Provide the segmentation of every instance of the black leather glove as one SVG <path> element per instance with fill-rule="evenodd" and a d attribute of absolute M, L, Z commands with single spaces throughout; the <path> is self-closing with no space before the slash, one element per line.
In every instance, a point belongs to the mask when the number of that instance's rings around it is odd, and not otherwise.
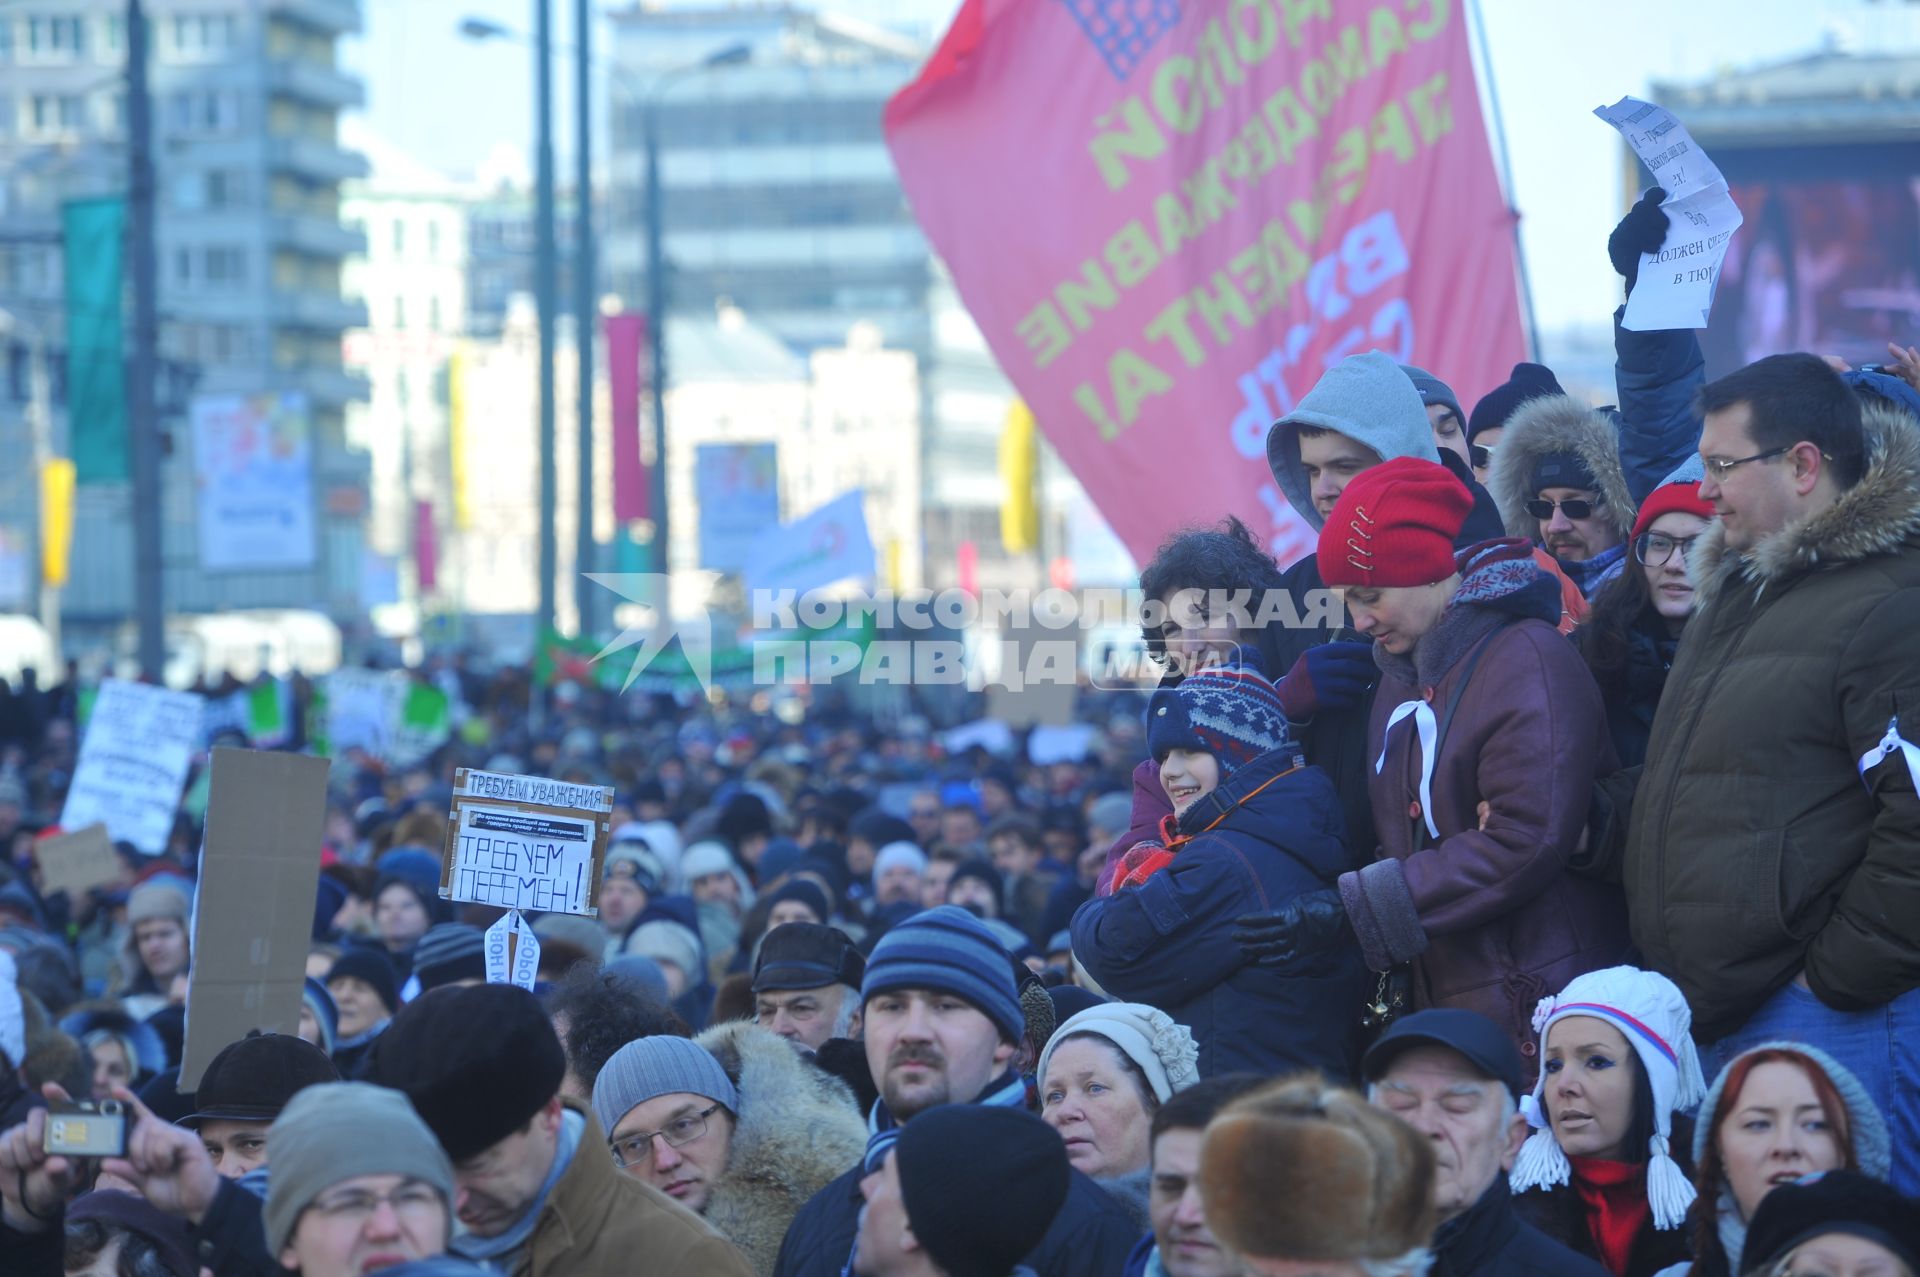
<path fill-rule="evenodd" d="M 1246 915 L 1237 919 L 1233 940 L 1247 957 L 1262 966 L 1288 974 L 1304 974 L 1352 933 L 1338 889 L 1328 888 L 1301 894 L 1270 913 Z"/>
<path fill-rule="evenodd" d="M 1669 227 L 1670 219 L 1660 206 L 1666 197 L 1666 192 L 1657 186 L 1649 189 L 1621 220 L 1609 237 L 1608 251 L 1614 270 L 1625 278 L 1626 291 L 1629 296 L 1636 283 L 1641 254 L 1658 253 L 1662 247 Z"/>

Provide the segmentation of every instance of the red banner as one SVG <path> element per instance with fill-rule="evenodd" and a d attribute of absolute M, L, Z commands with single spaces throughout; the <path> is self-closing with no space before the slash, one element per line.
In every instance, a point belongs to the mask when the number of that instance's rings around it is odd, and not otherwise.
<path fill-rule="evenodd" d="M 422 594 L 432 593 L 437 588 L 437 541 L 433 505 L 429 500 L 417 499 L 413 504 L 413 544 L 417 589 Z"/>
<path fill-rule="evenodd" d="M 603 318 L 607 353 L 613 444 L 613 507 L 615 520 L 622 522 L 649 518 L 650 503 L 640 441 L 641 354 L 646 335 L 646 317 L 638 314 L 617 314 Z"/>
<path fill-rule="evenodd" d="M 1335 362 L 1375 347 L 1449 381 L 1465 404 L 1504 379 L 1525 350 L 1513 264 L 1511 228 L 1483 126 L 1462 8 L 1448 0 L 1331 3 L 1327 0 L 967 0 L 921 77 L 889 102 L 886 132 L 908 199 L 997 358 L 1048 437 L 1138 560 L 1176 526 L 1238 513 L 1288 562 L 1312 548 L 1312 535 L 1281 497 L 1265 463 L 1266 430 Z"/>

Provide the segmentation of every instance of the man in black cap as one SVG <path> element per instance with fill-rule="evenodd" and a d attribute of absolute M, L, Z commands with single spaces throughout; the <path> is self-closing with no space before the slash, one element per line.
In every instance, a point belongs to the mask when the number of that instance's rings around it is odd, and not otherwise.
<path fill-rule="evenodd" d="M 404 1092 L 453 1162 L 461 1234 L 452 1242 L 451 1252 L 513 1277 L 625 1272 L 643 1257 L 649 1269 L 694 1277 L 750 1277 L 742 1256 L 697 1216 L 642 1182 L 620 1174 L 605 1153 L 606 1136 L 589 1109 L 560 1095 L 567 1062 L 555 1031 L 534 995 L 508 984 L 435 989 L 407 1005 L 374 1044 L 367 1059 L 368 1081 Z"/>
<path fill-rule="evenodd" d="M 222 1049 L 205 1068 L 195 1094 L 197 1111 L 180 1120 L 179 1126 L 196 1131 L 219 1176 L 236 1180 L 267 1163 L 267 1129 L 294 1095 L 306 1087 L 340 1080 L 334 1064 L 316 1047 L 295 1036 L 254 1033 Z"/>
<path fill-rule="evenodd" d="M 833 927 L 796 921 L 769 932 L 762 944 L 752 979 L 757 1022 L 799 1046 L 816 1051 L 830 1039 L 855 1039 L 861 1033 L 861 984 L 866 962 L 847 935 Z"/>
<path fill-rule="evenodd" d="M 1528 1089 L 1524 1065 L 1509 1032 L 1478 1012 L 1437 1007 L 1398 1019 L 1366 1052 L 1361 1067 L 1371 1103 L 1395 1115 L 1433 1143 L 1436 1158 L 1435 1201 L 1439 1226 L 1434 1239 L 1437 1271 L 1482 1274 L 1488 1277 L 1521 1274 L 1603 1277 L 1607 1270 L 1547 1237 L 1515 1214 L 1507 1178 L 1529 1129 L 1517 1106 Z"/>
<path fill-rule="evenodd" d="M 326 987 L 338 1011 L 337 1037 L 332 1060 L 343 1077 L 355 1078 L 372 1042 L 383 1032 L 400 1006 L 399 983 L 393 965 L 383 952 L 370 948 L 355 948 L 343 953 L 327 972 Z"/>
<path fill-rule="evenodd" d="M 1014 1109 L 951 1105 L 931 1110 L 906 1126 L 882 1165 L 861 1181 L 865 1201 L 851 1269 L 862 1277 L 1009 1277 L 1046 1234 L 1068 1197 L 1070 1177 L 1064 1146 L 1056 1133 L 1030 1114 Z"/>

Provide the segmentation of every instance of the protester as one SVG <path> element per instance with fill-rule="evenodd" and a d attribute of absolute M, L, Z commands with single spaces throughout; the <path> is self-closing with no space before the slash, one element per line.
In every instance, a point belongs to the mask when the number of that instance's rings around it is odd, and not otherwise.
<path fill-rule="evenodd" d="M 1762 1200 L 1781 1185 L 1813 1172 L 1851 1170 L 1885 1182 L 1892 1158 L 1887 1126 L 1869 1094 L 1852 1072 L 1823 1051 L 1800 1042 L 1767 1043 L 1736 1057 L 1714 1080 L 1700 1108 L 1693 1139 L 1696 1196 L 1692 1206 L 1692 1260 L 1663 1270 L 1662 1277 L 1736 1277 L 1751 1270 L 1744 1253 L 1748 1229 Z"/>
<path fill-rule="evenodd" d="M 1484 487 L 1490 487 L 1494 459 L 1508 422 L 1523 405 L 1537 398 L 1563 396 L 1565 392 L 1551 370 L 1539 364 L 1523 362 L 1514 366 L 1507 381 L 1491 390 L 1478 401 L 1468 418 L 1467 431 L 1468 455 L 1476 481 Z"/>
<path fill-rule="evenodd" d="M 324 984 L 310 975 L 303 980 L 302 1001 L 297 1036 L 320 1048 L 323 1053 L 332 1056 L 339 1036 L 339 1014 L 337 1005 Z"/>
<path fill-rule="evenodd" d="M 796 922 L 769 935 L 761 947 L 752 982 L 757 1024 L 795 1044 L 815 1052 L 830 1040 L 859 1038 L 861 1025 L 861 987 L 866 963 L 846 934 L 832 927 Z"/>
<path fill-rule="evenodd" d="M 1855 1074 L 1895 1127 L 1895 1188 L 1920 1190 L 1920 1060 L 1892 1049 L 1920 1015 L 1920 880 L 1909 870 L 1920 810 L 1900 720 L 1920 701 L 1920 665 L 1911 656 L 1920 599 L 1920 425 L 1882 399 L 1865 409 L 1839 376 L 1814 355 L 1780 355 L 1764 359 L 1705 388 L 1701 494 L 1717 515 L 1691 556 L 1697 607 L 1666 684 L 1644 766 L 1606 779 L 1596 794 L 1588 871 L 1625 879 L 1635 945 L 1649 967 L 1671 977 L 1689 1000 L 1709 1068 L 1770 1037 L 1823 1044 Z"/>
<path fill-rule="evenodd" d="M 427 886 L 410 876 L 389 875 L 377 885 L 373 897 L 373 922 L 378 941 L 402 984 L 412 973 L 412 956 L 415 947 L 439 918 L 442 908 Z"/>
<path fill-rule="evenodd" d="M 1452 388 L 1423 368 L 1402 364 L 1401 370 L 1413 384 L 1426 410 L 1436 450 L 1453 452 L 1464 464 L 1470 460 L 1466 429 L 1466 417 Z"/>
<path fill-rule="evenodd" d="M 1622 470 L 1616 428 L 1610 419 L 1569 396 L 1534 399 L 1518 410 L 1506 425 L 1492 473 L 1491 489 L 1499 503 L 1507 534 L 1545 547 L 1589 600 L 1623 568 L 1627 535 L 1637 513 Z"/>
<path fill-rule="evenodd" d="M 1173 1095 L 1197 1082 L 1198 1049 L 1190 1032 L 1157 1009 L 1140 1004 L 1108 1003 L 1074 1015 L 1056 1029 L 1039 1057 L 1037 1071 L 1042 1119 L 1060 1133 L 1073 1168 L 1091 1177 L 1130 1210 L 1138 1231 L 1148 1231 L 1152 1121 L 1157 1112 Z"/>
<path fill-rule="evenodd" d="M 1702 471 L 1696 459 L 1655 490 L 1641 507 L 1628 537 L 1633 562 L 1595 596 L 1592 609 L 1575 638 L 1601 691 L 1615 753 L 1623 767 L 1643 763 L 1656 709 L 1696 598 L 1687 559 L 1713 516 L 1713 507 L 1697 495 Z"/>
<path fill-rule="evenodd" d="M 128 928 L 121 958 L 119 996 L 129 1015 L 142 1021 L 172 1000 L 172 988 L 177 978 L 186 972 L 190 960 L 188 926 L 190 903 L 187 894 L 170 882 L 151 881 L 133 890 L 127 905 Z"/>
<path fill-rule="evenodd" d="M 155 1029 L 110 1003 L 72 1008 L 59 1022 L 60 1030 L 77 1040 L 88 1054 L 93 1072 L 92 1099 L 106 1099 L 117 1085 L 136 1091 L 149 1079 L 167 1068 L 165 1047 Z"/>
<path fill-rule="evenodd" d="M 1374 862 L 1340 875 L 1338 887 L 1311 891 L 1244 919 L 1236 937 L 1248 954 L 1278 973 L 1298 972 L 1357 940 L 1369 968 L 1378 974 L 1376 1002 L 1475 1009 L 1505 1026 L 1532 1069 L 1538 1065 L 1528 1026 L 1531 1003 L 1582 973 L 1617 963 L 1626 953 L 1626 920 L 1618 892 L 1567 873 L 1567 862 L 1585 826 L 1594 778 L 1611 768 L 1600 696 L 1577 654 L 1556 631 L 1557 589 L 1518 541 L 1493 542 L 1457 555 L 1453 549 L 1470 497 L 1453 476 L 1429 463 L 1402 458 L 1373 468 L 1347 484 L 1321 534 L 1321 574 L 1344 594 L 1357 629 L 1372 638 L 1383 675 L 1370 721 L 1371 797 L 1380 844 Z M 1411 996 L 1396 988 L 1405 972 Z"/>
<path fill-rule="evenodd" d="M 696 1217 L 641 1183 L 621 1175 L 601 1152 L 606 1138 L 590 1110 L 560 1096 L 566 1058 L 547 1017 L 531 994 L 507 984 L 437 989 L 407 1005 L 375 1043 L 368 1057 L 367 1080 L 404 1092 L 452 1161 L 461 1231 L 452 1244 L 454 1253 L 501 1273 L 525 1277 L 617 1270 L 642 1255 L 665 1271 L 692 1274 L 746 1274 L 749 1270 L 738 1253 Z"/>
<path fill-rule="evenodd" d="M 948 879 L 944 903 L 960 907 L 985 920 L 1001 920 L 1005 911 L 1005 887 L 1004 878 L 990 860 L 982 857 L 967 860 L 957 865 Z"/>
<path fill-rule="evenodd" d="M 1140 883 L 1084 903 L 1072 922 L 1075 961 L 1109 994 L 1160 1008 L 1189 1029 L 1200 1047 L 1199 1074 L 1317 1068 L 1333 1076 L 1350 1076 L 1357 1016 L 1365 975 L 1351 940 L 1312 971 L 1281 972 L 1258 965 L 1236 947 L 1227 925 L 1251 905 L 1272 909 L 1329 886 L 1351 862 L 1342 841 L 1338 803 L 1326 774 L 1303 761 L 1275 692 L 1243 647 L 1229 663 L 1195 673 L 1153 695 L 1148 714 L 1150 746 L 1176 811 L 1167 830 L 1167 845 L 1143 844 L 1128 853 L 1120 880 L 1137 873 Z"/>
<path fill-rule="evenodd" d="M 788 924 L 801 922 L 825 926 L 833 916 L 834 911 L 826 892 L 811 879 L 796 877 L 785 883 L 764 898 L 768 905 L 766 929 L 769 934 L 775 929 Z"/>
<path fill-rule="evenodd" d="M 608 1060 L 627 1042 L 656 1035 L 689 1036 L 688 1026 L 664 1004 L 664 982 L 646 990 L 615 965 L 602 970 L 583 965 L 571 971 L 545 994 L 545 1008 L 567 1058 L 567 1069 L 561 1090 L 563 1097 L 588 1105 L 598 1076 Z M 626 958 L 621 963 L 644 963 L 646 959 Z"/>
<path fill-rule="evenodd" d="M 1432 1009 L 1398 1019 L 1368 1050 L 1362 1066 L 1370 1101 L 1398 1118 L 1431 1143 L 1434 1154 L 1433 1204 L 1438 1225 L 1432 1243 L 1437 1271 L 1498 1277 L 1507 1273 L 1603 1277 L 1605 1270 L 1520 1220 L 1507 1181 L 1527 1128 L 1518 1111 L 1525 1075 L 1520 1055 L 1499 1024 L 1471 1010 Z"/>
<path fill-rule="evenodd" d="M 1044 927 L 1048 902 L 1058 879 L 1058 874 L 1045 868 L 1043 841 L 1039 824 L 1026 814 L 1010 813 L 995 820 L 985 832 L 990 857 L 1003 882 L 1005 918 L 1037 944 L 1047 939 Z"/>
<path fill-rule="evenodd" d="M 412 970 L 422 992 L 449 985 L 482 983 L 486 978 L 485 937 L 479 928 L 461 923 L 440 923 L 430 928 L 419 940 L 412 956 Z"/>
<path fill-rule="evenodd" d="M 1795 1277 L 1823 1273 L 1862 1277 L 1913 1277 L 1920 1272 L 1920 1204 L 1872 1178 L 1844 1171 L 1830 1171 L 1809 1176 L 1768 1193 L 1754 1215 L 1743 1258 L 1749 1272 L 1771 1277 Z"/>
<path fill-rule="evenodd" d="M 254 1033 L 225 1047 L 207 1064 L 194 1091 L 195 1111 L 177 1124 L 197 1133 L 218 1175 L 235 1180 L 268 1163 L 268 1128 L 298 1093 L 311 1086 L 340 1081 L 335 1065 L 316 1047 L 294 1036 Z"/>
<path fill-rule="evenodd" d="M 398 985 L 392 964 L 380 949 L 356 949 L 343 954 L 327 973 L 326 987 L 338 1010 L 338 1036 L 332 1058 L 343 1078 L 357 1077 L 371 1043 L 385 1030 L 400 1005 Z"/>
<path fill-rule="evenodd" d="M 1174 1094 L 1154 1112 L 1150 1132 L 1151 1146 L 1150 1233 L 1139 1243 L 1126 1265 L 1125 1277 L 1243 1277 L 1245 1270 L 1240 1258 L 1223 1248 L 1206 1223 L 1199 1185 L 1200 1152 L 1205 1128 L 1226 1104 L 1267 1084 L 1265 1079 L 1253 1074 L 1233 1074 L 1201 1081 Z"/>
<path fill-rule="evenodd" d="M 877 907 L 906 903 L 918 906 L 921 902 L 928 862 L 927 856 L 914 842 L 896 841 L 885 845 L 876 853 L 874 871 L 874 902 Z"/>
<path fill-rule="evenodd" d="M 160 1211 L 136 1195 L 113 1189 L 84 1193 L 66 1210 L 63 1240 L 64 1271 L 71 1277 L 83 1277 L 95 1273 L 129 1273 L 163 1277 L 199 1277 L 201 1269 L 193 1253 L 190 1230 L 185 1222 Z"/>
<path fill-rule="evenodd" d="M 1689 1255 L 1684 1225 L 1695 1194 L 1687 1176 L 1692 1128 L 1686 1117 L 1697 1109 L 1707 1089 L 1690 1031 L 1691 1014 L 1678 989 L 1662 976 L 1627 966 L 1579 976 L 1557 995 L 1542 1000 L 1534 1012 L 1543 1068 L 1522 1108 L 1534 1129 L 1512 1170 L 1511 1184 L 1521 1216 L 1570 1249 L 1601 1262 L 1615 1277 L 1650 1277 Z"/>
<path fill-rule="evenodd" d="M 1273 1083 L 1228 1103 L 1206 1128 L 1201 1151 L 1200 1186 L 1207 1225 L 1223 1244 L 1242 1259 L 1248 1273 L 1269 1277 L 1420 1277 L 1428 1271 L 1434 1224 L 1434 1157 L 1430 1144 L 1397 1119 L 1366 1103 L 1359 1095 L 1307 1075 Z"/>
<path fill-rule="evenodd" d="M 882 936 L 868 962 L 862 986 L 866 1058 L 881 1095 L 868 1117 L 868 1147 L 861 1163 L 822 1189 L 800 1210 L 783 1243 L 773 1272 L 790 1277 L 832 1277 L 858 1258 L 853 1253 L 862 1203 L 861 1182 L 880 1169 L 902 1130 L 942 1104 L 965 1104 L 977 1109 L 1026 1107 L 1026 1083 L 1010 1066 L 1025 1029 L 1009 957 L 976 917 L 949 905 L 914 916 Z M 1127 1213 L 1083 1174 L 1071 1172 L 1065 1203 L 1025 1262 L 1043 1277 L 1102 1277 L 1120 1271 L 1135 1236 Z"/>
<path fill-rule="evenodd" d="M 689 992 L 695 992 L 706 980 L 700 938 L 690 927 L 666 918 L 656 918 L 642 923 L 628 936 L 625 953 L 649 958 L 658 964 L 667 981 L 668 1001 L 676 1003 Z"/>
<path fill-rule="evenodd" d="M 606 1131 L 613 1161 L 625 1174 L 650 1184 L 700 1216 L 740 1249 L 756 1273 L 771 1274 L 784 1236 L 799 1209 L 865 1151 L 865 1126 L 845 1085 L 816 1068 L 783 1041 L 756 1025 L 732 1024 L 712 1028 L 696 1042 L 674 1037 L 651 1037 L 629 1043 L 611 1058 L 595 1084 L 592 1108 Z"/>
<path fill-rule="evenodd" d="M 646 842 L 635 838 L 615 840 L 608 849 L 598 898 L 599 922 L 608 935 L 605 956 L 614 956 L 634 923 L 662 890 L 664 870 Z"/>
<path fill-rule="evenodd" d="M 1010 1277 L 1027 1271 L 1020 1260 L 1043 1241 L 1070 1197 L 1071 1173 L 1058 1141 L 1027 1113 L 997 1108 L 971 1113 L 958 1105 L 935 1109 L 902 1130 L 879 1167 L 862 1179 L 863 1208 L 850 1271 L 864 1277 Z"/>

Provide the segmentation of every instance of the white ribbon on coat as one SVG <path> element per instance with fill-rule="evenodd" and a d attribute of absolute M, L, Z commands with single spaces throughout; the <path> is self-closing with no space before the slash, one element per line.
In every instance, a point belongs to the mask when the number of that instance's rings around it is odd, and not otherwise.
<path fill-rule="evenodd" d="M 1424 700 L 1411 700 L 1402 703 L 1393 710 L 1383 733 L 1383 741 L 1390 738 L 1394 726 L 1410 715 L 1414 720 L 1421 760 L 1421 771 L 1418 794 L 1426 827 L 1431 837 L 1438 841 L 1440 836 L 1433 814 L 1431 786 L 1435 763 L 1434 757 L 1437 735 L 1437 719 L 1429 703 Z M 1388 745 L 1384 743 L 1375 765 L 1376 775 L 1383 771 Z"/>
<path fill-rule="evenodd" d="M 1866 774 L 1886 759 L 1897 753 L 1903 757 L 1916 789 L 1920 791 L 1920 747 L 1905 739 L 1899 731 L 1897 714 L 1891 720 L 1886 734 L 1877 745 L 1859 758 L 1858 769 L 1864 784 Z"/>

